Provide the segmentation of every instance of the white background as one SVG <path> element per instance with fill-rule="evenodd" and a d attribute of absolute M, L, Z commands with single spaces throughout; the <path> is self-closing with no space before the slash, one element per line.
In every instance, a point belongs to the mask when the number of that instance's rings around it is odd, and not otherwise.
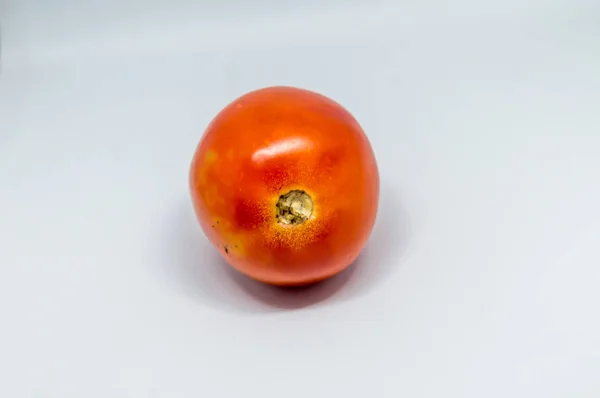
<path fill-rule="evenodd" d="M 491 398 L 598 398 L 600 392 L 600 3 L 595 0 L 421 1 L 317 0 L 84 1 L 5 0 L 0 3 L 1 50 L 0 89 L 0 396 L 9 398 L 232 397 Z M 250 282 L 226 268 L 203 236 L 191 210 L 187 181 L 190 159 L 207 123 L 227 102 L 250 90 L 272 84 L 296 85 L 330 95 L 354 113 L 370 137 L 379 161 L 382 185 L 379 219 L 367 249 L 354 267 L 328 283 L 289 293 Z"/>

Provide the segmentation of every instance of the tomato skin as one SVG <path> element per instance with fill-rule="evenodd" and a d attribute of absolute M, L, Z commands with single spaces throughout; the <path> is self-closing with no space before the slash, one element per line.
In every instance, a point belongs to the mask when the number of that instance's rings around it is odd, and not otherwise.
<path fill-rule="evenodd" d="M 373 150 L 361 127 L 349 112 L 336 102 L 312 91 L 291 87 L 269 87 L 247 93 L 226 106 L 209 124 L 194 154 L 190 172 L 190 189 L 196 215 L 206 236 L 230 265 L 247 276 L 269 284 L 287 286 L 305 285 L 323 280 L 342 271 L 354 261 L 365 245 L 376 219 L 379 196 L 379 175 Z"/>

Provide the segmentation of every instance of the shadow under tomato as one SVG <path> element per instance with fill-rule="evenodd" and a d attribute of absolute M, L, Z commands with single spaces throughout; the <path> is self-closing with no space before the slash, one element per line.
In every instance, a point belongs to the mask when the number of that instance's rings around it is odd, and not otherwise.
<path fill-rule="evenodd" d="M 253 280 L 243 275 L 232 269 L 229 271 L 234 280 L 242 290 L 255 299 L 273 308 L 286 309 L 290 310 L 303 308 L 327 302 L 329 298 L 333 299 L 338 291 L 342 288 L 349 279 L 354 270 L 355 266 L 351 266 L 343 272 L 324 281 L 310 285 L 298 287 L 284 287 L 270 286 Z"/>
<path fill-rule="evenodd" d="M 390 189 L 382 189 L 382 198 L 380 202 L 380 214 L 368 244 L 356 261 L 340 274 L 320 283 L 304 287 L 286 288 L 270 286 L 253 280 L 236 271 L 221 257 L 204 236 L 192 210 L 191 202 L 187 201 L 172 214 L 166 217 L 169 224 L 163 230 L 167 232 L 166 238 L 162 237 L 161 246 L 166 249 L 166 257 L 160 262 L 167 281 L 180 291 L 212 306 L 219 306 L 227 310 L 247 312 L 264 312 L 296 309 L 329 304 L 361 295 L 376 287 L 378 283 L 387 278 L 393 270 L 397 269 L 408 241 L 408 224 L 402 206 Z"/>

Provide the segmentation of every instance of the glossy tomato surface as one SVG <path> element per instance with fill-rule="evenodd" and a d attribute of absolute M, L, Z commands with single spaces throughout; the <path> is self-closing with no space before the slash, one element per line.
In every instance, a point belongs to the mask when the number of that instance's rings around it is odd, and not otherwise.
<path fill-rule="evenodd" d="M 191 193 L 195 211 L 204 232 L 228 263 L 251 278 L 274 285 L 304 285 L 323 280 L 342 271 L 354 261 L 364 247 L 376 219 L 379 195 L 379 177 L 373 150 L 361 127 L 350 113 L 334 101 L 314 92 L 290 87 L 268 87 L 245 94 L 224 108 L 212 121 L 203 135 L 192 161 L 190 176 Z"/>

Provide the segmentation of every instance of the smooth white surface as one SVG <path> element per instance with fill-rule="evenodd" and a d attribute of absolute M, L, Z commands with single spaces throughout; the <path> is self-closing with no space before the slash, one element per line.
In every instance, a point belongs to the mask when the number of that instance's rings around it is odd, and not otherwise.
<path fill-rule="evenodd" d="M 266 397 L 597 398 L 600 394 L 600 11 L 597 1 L 474 2 L 357 2 L 162 2 L 13 0 L 0 5 L 2 34 L 0 89 L 0 397 L 106 398 L 111 397 Z M 251 283 L 224 267 L 203 237 L 191 210 L 187 184 L 188 164 L 205 126 L 221 107 L 243 92 L 271 84 L 297 85 L 330 95 L 354 113 L 369 135 L 379 160 L 382 184 L 380 216 L 368 248 L 356 266 L 330 282 L 308 290 L 287 293 Z"/>

